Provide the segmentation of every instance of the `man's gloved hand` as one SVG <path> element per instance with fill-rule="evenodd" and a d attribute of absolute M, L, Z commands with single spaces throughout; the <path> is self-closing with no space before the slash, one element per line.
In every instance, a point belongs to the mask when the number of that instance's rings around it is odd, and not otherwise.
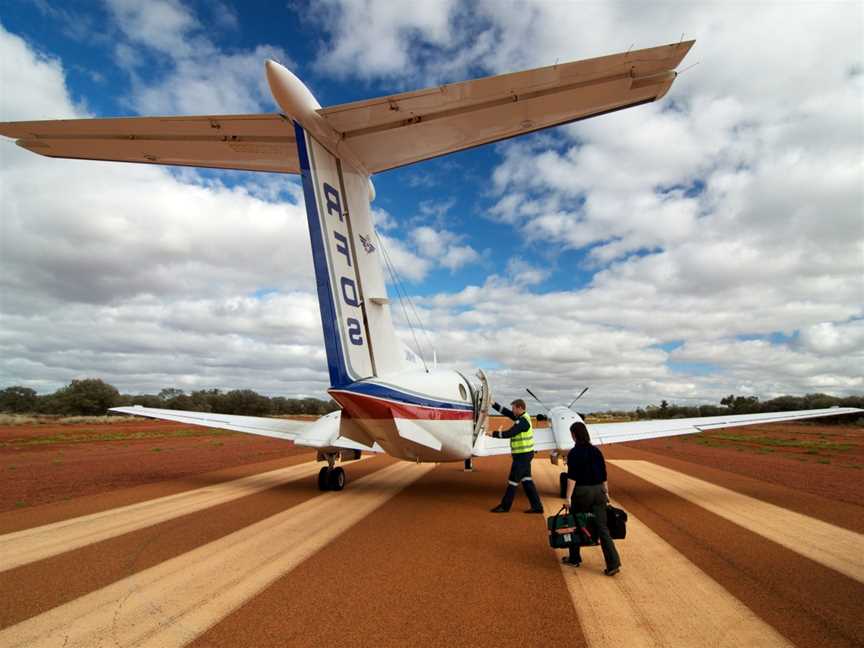
<path fill-rule="evenodd" d="M 500 412 L 501 408 L 500 404 L 496 402 L 493 402 L 491 407 L 497 412 Z"/>

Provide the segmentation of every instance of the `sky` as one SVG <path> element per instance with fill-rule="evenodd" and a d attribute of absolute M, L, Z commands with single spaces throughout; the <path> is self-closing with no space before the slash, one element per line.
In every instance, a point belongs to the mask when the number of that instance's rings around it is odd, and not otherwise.
<path fill-rule="evenodd" d="M 656 103 L 378 174 L 374 208 L 378 229 L 427 330 L 418 349 L 404 319 L 396 322 L 405 341 L 428 359 L 434 346 L 440 367 L 487 370 L 497 400 L 523 397 L 527 386 L 549 404 L 567 402 L 588 385 L 582 408 L 593 411 L 660 404 L 717 403 L 724 395 L 861 394 L 864 389 L 864 15 L 859 2 L 655 3 L 436 0 L 412 5 L 366 0 L 247 2 L 5 0 L 0 7 L 0 120 L 277 112 L 265 80 L 264 61 L 273 57 L 298 74 L 323 106 L 696 38 L 667 97 Z M 325 397 L 328 380 L 302 193 L 297 176 L 47 159 L 0 140 L 0 388 L 19 384 L 47 394 L 77 378 L 100 377 L 126 393 L 156 393 L 162 389 L 251 389 L 266 395 Z"/>

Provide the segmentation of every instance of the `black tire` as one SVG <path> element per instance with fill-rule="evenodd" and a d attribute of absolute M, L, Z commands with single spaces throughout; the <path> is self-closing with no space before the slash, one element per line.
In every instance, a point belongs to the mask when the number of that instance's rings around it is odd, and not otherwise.
<path fill-rule="evenodd" d="M 562 472 L 559 477 L 560 492 L 560 496 L 562 499 L 566 498 L 567 488 L 567 472 Z"/>
<path fill-rule="evenodd" d="M 318 475 L 318 486 L 319 490 L 324 491 L 330 490 L 330 484 L 329 475 L 330 469 L 327 467 L 322 467 Z"/>
<path fill-rule="evenodd" d="M 340 491 L 344 488 L 346 481 L 345 471 L 340 467 L 338 467 L 329 472 L 328 481 L 329 490 Z"/>

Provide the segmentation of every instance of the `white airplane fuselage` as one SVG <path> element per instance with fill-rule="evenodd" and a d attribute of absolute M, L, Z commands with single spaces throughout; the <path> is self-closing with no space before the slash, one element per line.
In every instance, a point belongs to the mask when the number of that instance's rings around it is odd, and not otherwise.
<path fill-rule="evenodd" d="M 341 435 L 367 445 L 377 444 L 390 455 L 404 460 L 443 462 L 464 460 L 471 457 L 474 443 L 485 419 L 481 412 L 483 401 L 480 391 L 485 387 L 472 385 L 468 379 L 457 371 L 432 369 L 428 370 L 420 369 L 362 380 L 343 387 L 334 387 L 327 391 L 341 407 Z"/>

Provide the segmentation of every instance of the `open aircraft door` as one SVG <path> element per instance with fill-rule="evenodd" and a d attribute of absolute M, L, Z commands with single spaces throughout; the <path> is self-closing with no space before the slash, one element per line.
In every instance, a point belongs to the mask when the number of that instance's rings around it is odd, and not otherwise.
<path fill-rule="evenodd" d="M 491 393 L 486 375 L 482 369 L 478 369 L 476 376 L 480 379 L 480 384 L 476 386 L 472 393 L 474 404 L 474 419 L 475 423 L 472 440 L 472 445 L 476 448 L 478 436 L 485 435 L 488 418 L 488 412 L 491 401 Z"/>

